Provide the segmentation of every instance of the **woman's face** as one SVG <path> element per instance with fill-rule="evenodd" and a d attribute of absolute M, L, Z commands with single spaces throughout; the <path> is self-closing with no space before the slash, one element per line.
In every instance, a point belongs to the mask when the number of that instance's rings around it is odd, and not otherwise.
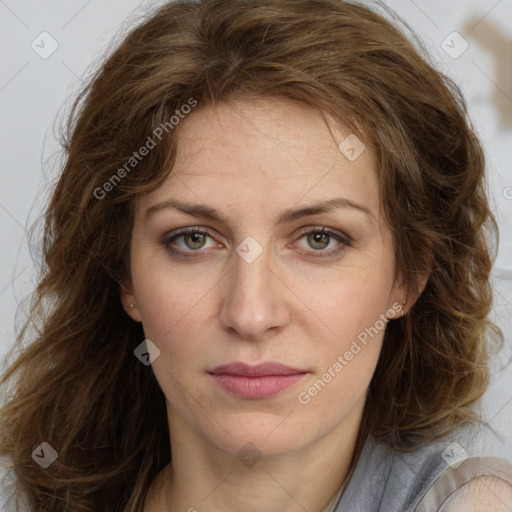
<path fill-rule="evenodd" d="M 336 432 L 358 427 L 366 393 L 379 356 L 387 317 L 400 316 L 403 291 L 394 281 L 394 255 L 391 233 L 381 214 L 375 165 L 370 153 L 352 136 L 339 146 L 350 134 L 333 129 L 334 141 L 323 119 L 307 106 L 290 101 L 266 99 L 198 109 L 181 122 L 176 168 L 163 185 L 138 201 L 131 248 L 131 283 L 122 294 L 124 307 L 135 321 L 142 321 L 145 335 L 161 352 L 151 365 L 167 401 L 171 434 L 190 436 L 233 456 L 249 441 L 266 457 L 274 457 L 304 448 Z M 243 367 L 215 370 L 222 365 L 242 362 L 250 368 L 270 361 L 291 367 L 291 375 L 276 375 L 280 369 L 266 367 L 250 377 Z M 317 205 L 332 203 L 322 211 Z"/>

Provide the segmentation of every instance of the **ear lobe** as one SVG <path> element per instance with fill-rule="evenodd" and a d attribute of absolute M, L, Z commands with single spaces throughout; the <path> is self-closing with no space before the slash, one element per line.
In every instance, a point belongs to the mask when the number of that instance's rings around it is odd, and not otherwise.
<path fill-rule="evenodd" d="M 415 274 L 416 289 L 411 296 L 407 296 L 406 299 L 405 313 L 411 308 L 421 295 L 426 287 L 428 280 L 430 276 L 434 259 L 432 243 L 430 241 L 426 241 L 426 247 L 424 247 L 426 254 L 427 269 L 420 273 Z M 400 278 L 402 275 L 400 272 Z"/>
<path fill-rule="evenodd" d="M 395 300 L 392 306 L 396 306 L 397 303 L 404 307 L 403 311 L 403 315 L 407 314 L 424 290 L 430 276 L 430 272 L 425 272 L 417 275 L 416 278 L 417 287 L 415 292 L 411 294 L 406 294 L 406 286 L 401 272 L 400 271 L 397 281 L 396 290 L 394 294 Z"/>
<path fill-rule="evenodd" d="M 426 272 L 421 274 L 420 274 L 417 279 L 418 285 L 417 297 L 419 297 L 423 292 L 430 276 L 430 272 Z"/>
<path fill-rule="evenodd" d="M 421 273 L 417 274 L 416 280 L 417 284 L 417 290 L 414 299 L 414 303 L 423 292 L 425 288 L 431 273 L 433 261 L 433 252 L 431 243 L 428 243 L 428 247 L 427 251 L 428 257 L 428 270 Z"/>
<path fill-rule="evenodd" d="M 410 310 L 415 303 L 423 292 L 430 276 L 430 270 L 416 275 L 416 291 L 410 296 L 405 297 L 406 301 L 405 310 L 404 315 L 409 310 Z"/>
<path fill-rule="evenodd" d="M 406 309 L 410 309 L 418 299 L 423 292 L 425 288 L 430 275 L 427 271 L 426 273 L 419 274 L 416 278 L 417 286 L 416 290 L 412 297 L 407 297 Z"/>
<path fill-rule="evenodd" d="M 140 313 L 137 307 L 137 302 L 134 291 L 133 285 L 130 279 L 127 278 L 121 282 L 119 289 L 120 297 L 121 302 L 124 310 L 134 321 L 138 322 L 142 321 Z"/>

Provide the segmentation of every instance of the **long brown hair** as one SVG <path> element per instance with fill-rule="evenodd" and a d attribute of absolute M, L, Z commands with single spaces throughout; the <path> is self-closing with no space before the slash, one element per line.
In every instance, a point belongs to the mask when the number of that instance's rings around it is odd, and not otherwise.
<path fill-rule="evenodd" d="M 398 27 L 401 21 L 355 1 L 327 0 L 180 0 L 166 3 L 125 37 L 95 72 L 73 105 L 62 144 L 66 159 L 44 216 L 43 255 L 40 279 L 32 298 L 30 319 L 19 332 L 17 343 L 29 342 L 4 373 L 1 383 L 9 396 L 0 412 L 0 454 L 11 459 L 19 495 L 24 495 L 32 511 L 140 512 L 149 485 L 157 473 L 169 463 L 171 455 L 164 397 L 153 374 L 132 353 L 145 337 L 140 324 L 133 322 L 120 307 L 119 285 L 129 273 L 128 253 L 136 197 L 161 185 L 173 167 L 179 126 L 169 120 L 194 100 L 199 108 L 242 98 L 279 97 L 304 102 L 356 134 L 375 155 L 383 210 L 394 235 L 397 271 L 404 272 L 410 296 L 417 288 L 416 275 L 431 272 L 426 288 L 406 316 L 388 323 L 382 353 L 368 393 L 365 414 L 367 431 L 398 451 L 437 439 L 457 426 L 477 419 L 471 408 L 487 389 L 489 341 L 503 342 L 501 330 L 488 319 L 492 300 L 489 278 L 494 256 L 491 240 L 499 234 L 486 197 L 483 150 L 467 116 L 465 100 L 456 84 L 437 70 L 419 40 Z M 36 465 L 30 454 L 44 441 L 58 451 L 58 457 L 46 471 Z M 156 144 L 145 157 L 133 163 L 134 153 L 147 144 L 150 136 Z M 162 141 L 153 138 L 165 126 Z"/>

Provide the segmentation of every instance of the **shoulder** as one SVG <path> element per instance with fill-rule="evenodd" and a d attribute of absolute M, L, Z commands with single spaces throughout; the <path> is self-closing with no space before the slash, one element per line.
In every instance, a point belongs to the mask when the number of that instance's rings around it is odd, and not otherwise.
<path fill-rule="evenodd" d="M 338 505 L 337 511 L 368 512 L 385 512 L 393 510 L 408 512 L 499 512 L 512 512 L 512 507 L 509 503 L 512 491 L 512 461 L 502 457 L 509 452 L 504 450 L 500 443 L 494 444 L 489 441 L 490 437 L 482 435 L 483 441 L 479 441 L 477 436 L 463 435 L 457 432 L 452 436 L 418 446 L 408 451 L 397 451 L 373 438 L 368 439 L 356 465 L 354 472 Z"/>
<path fill-rule="evenodd" d="M 446 468 L 435 480 L 424 495 L 414 512 L 436 511 L 441 512 L 510 512 L 512 508 L 512 462 L 506 459 L 489 456 L 473 457 L 464 460 L 460 466 Z"/>
<path fill-rule="evenodd" d="M 458 489 L 453 493 L 439 510 L 439 512 L 509 512 L 512 508 L 512 485 L 501 478 L 493 476 L 479 476 L 470 481 Z"/>

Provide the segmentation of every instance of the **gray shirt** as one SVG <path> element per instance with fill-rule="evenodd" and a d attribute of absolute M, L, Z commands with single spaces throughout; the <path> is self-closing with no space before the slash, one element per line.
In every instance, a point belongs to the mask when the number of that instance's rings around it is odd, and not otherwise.
<path fill-rule="evenodd" d="M 370 437 L 366 441 L 351 478 L 347 485 L 341 488 L 323 512 L 438 512 L 448 497 L 470 480 L 479 476 L 493 476 L 503 479 L 512 487 L 512 461 L 499 455 L 505 453 L 503 441 L 487 428 L 473 427 L 457 431 L 434 443 L 426 444 L 407 453 L 400 453 L 392 450 Z"/>

